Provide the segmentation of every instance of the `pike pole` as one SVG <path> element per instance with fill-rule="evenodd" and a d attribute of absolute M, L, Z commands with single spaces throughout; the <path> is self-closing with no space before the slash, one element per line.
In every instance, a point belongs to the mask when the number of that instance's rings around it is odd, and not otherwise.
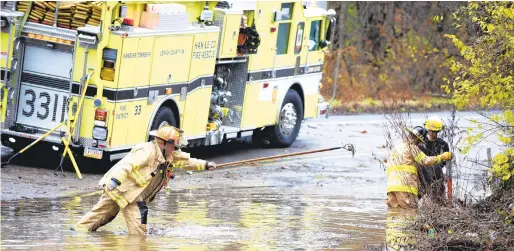
<path fill-rule="evenodd" d="M 257 158 L 245 160 L 226 163 L 221 164 L 217 165 L 216 169 L 229 166 L 233 166 L 248 163 L 267 160 L 281 158 L 295 156 L 308 154 L 321 152 L 330 151 L 341 149 L 345 149 L 351 152 L 353 157 L 355 153 L 355 147 L 351 144 L 347 144 L 339 147 L 325 148 L 316 150 L 312 150 L 300 152 L 285 154 L 266 157 Z"/>
<path fill-rule="evenodd" d="M 278 155 L 266 157 L 257 158 L 245 160 L 226 163 L 221 164 L 217 165 L 216 170 L 223 167 L 233 166 L 242 164 L 273 159 L 287 157 L 302 155 L 321 152 L 331 151 L 340 149 L 344 149 L 348 151 L 352 152 L 352 158 L 355 154 L 355 149 L 353 144 L 345 144 L 345 145 L 338 147 L 326 148 L 306 151 L 287 154 Z M 75 197 L 79 199 L 81 198 L 99 194 L 104 190 L 98 190 L 84 195 L 76 196 Z"/>

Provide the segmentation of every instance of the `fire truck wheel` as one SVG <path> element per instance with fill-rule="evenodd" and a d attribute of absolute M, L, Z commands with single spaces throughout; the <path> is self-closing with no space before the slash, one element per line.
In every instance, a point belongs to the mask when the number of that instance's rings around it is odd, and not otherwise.
<path fill-rule="evenodd" d="M 161 106 L 163 107 L 160 107 L 155 116 L 150 130 L 155 130 L 163 126 L 167 125 L 171 125 L 177 128 L 177 124 L 174 112 L 173 113 L 172 109 L 166 106 Z M 148 140 L 152 140 L 150 136 Z"/>
<path fill-rule="evenodd" d="M 286 94 L 281 109 L 279 113 L 279 117 L 276 125 L 270 128 L 271 134 L 271 141 L 272 145 L 280 147 L 287 147 L 291 145 L 296 139 L 298 135 L 301 125 L 303 118 L 303 106 L 301 98 L 297 91 L 290 89 Z"/>

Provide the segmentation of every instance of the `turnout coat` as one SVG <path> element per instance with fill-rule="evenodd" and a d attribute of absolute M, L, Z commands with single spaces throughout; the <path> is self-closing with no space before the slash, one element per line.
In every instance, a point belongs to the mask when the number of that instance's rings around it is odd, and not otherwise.
<path fill-rule="evenodd" d="M 99 185 L 103 187 L 110 182 L 111 178 L 114 178 L 121 183 L 114 190 L 110 191 L 104 190 L 105 193 L 118 204 L 121 209 L 137 200 L 141 199 L 140 195 L 144 192 L 150 194 L 150 198 L 141 198 L 150 203 L 161 188 L 166 186 L 174 169 L 195 170 L 205 170 L 207 162 L 199 159 L 191 158 L 189 153 L 184 152 L 177 150 L 167 155 L 165 159 L 157 143 L 153 141 L 142 143 L 135 146 L 128 155 L 121 160 L 108 171 L 99 182 Z M 152 179 L 159 179 L 158 184 L 153 191 L 145 191 Z"/>

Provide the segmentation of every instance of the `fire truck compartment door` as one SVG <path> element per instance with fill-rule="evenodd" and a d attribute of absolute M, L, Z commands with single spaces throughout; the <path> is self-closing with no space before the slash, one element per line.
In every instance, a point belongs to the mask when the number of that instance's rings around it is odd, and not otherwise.
<path fill-rule="evenodd" d="M 55 76 L 69 79 L 73 61 L 71 52 L 64 51 L 55 49 L 51 49 L 38 46 L 26 45 L 25 50 L 25 54 L 23 62 L 23 71 L 28 71 L 42 74 L 47 75 L 51 75 Z"/>
<path fill-rule="evenodd" d="M 66 108 L 69 91 L 69 78 L 72 65 L 72 54 L 70 52 L 31 45 L 26 45 L 23 62 L 23 68 L 18 103 L 18 109 L 16 123 L 39 128 L 48 129 L 52 129 L 67 118 L 66 113 Z"/>

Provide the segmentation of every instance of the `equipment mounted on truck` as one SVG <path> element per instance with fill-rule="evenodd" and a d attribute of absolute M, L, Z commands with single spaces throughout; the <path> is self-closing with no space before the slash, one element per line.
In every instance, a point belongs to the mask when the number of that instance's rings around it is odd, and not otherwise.
<path fill-rule="evenodd" d="M 2 143 L 17 151 L 44 135 L 42 141 L 61 153 L 71 150 L 73 155 L 108 161 L 120 159 L 136 144 L 150 139 L 148 132 L 168 124 L 178 127 L 185 131 L 188 147 L 220 144 L 228 140 L 251 135 L 258 142 L 270 142 L 279 146 L 289 146 L 295 141 L 303 120 L 328 115 L 328 105 L 319 95 L 324 56 L 328 48 L 330 31 L 335 23 L 335 12 L 298 1 L 282 2 L 239 1 L 225 2 L 117 1 L 79 2 L 39 2 L 8 2 L 2 9 L 2 105 L 1 109 Z"/>

